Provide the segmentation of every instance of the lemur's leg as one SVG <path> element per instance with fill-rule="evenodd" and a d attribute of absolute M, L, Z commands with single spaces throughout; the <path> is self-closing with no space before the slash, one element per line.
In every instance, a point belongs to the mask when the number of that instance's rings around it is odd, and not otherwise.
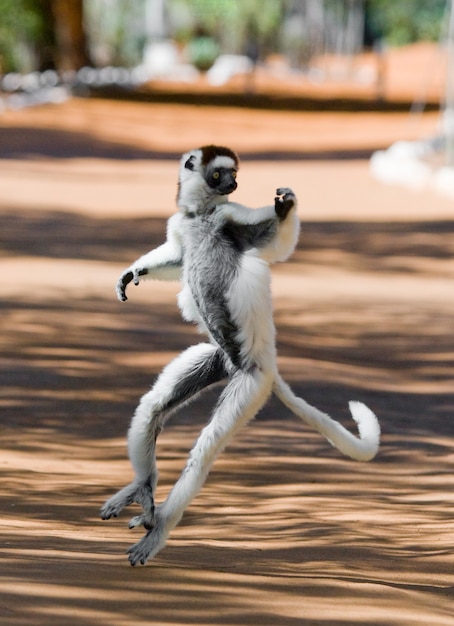
<path fill-rule="evenodd" d="M 228 374 L 225 365 L 225 357 L 223 351 L 211 344 L 203 343 L 187 349 L 165 367 L 150 391 L 143 396 L 132 419 L 128 435 L 128 449 L 130 459 L 136 474 L 134 481 L 125 487 L 107 501 L 101 509 L 101 518 L 106 519 L 118 516 L 122 509 L 134 502 L 142 505 L 144 514 L 131 519 L 130 528 L 142 524 L 148 529 L 153 525 L 154 507 L 153 493 L 156 487 L 158 477 L 155 454 L 156 440 L 167 418 L 179 407 L 213 384 L 226 378 Z"/>
<path fill-rule="evenodd" d="M 140 541 L 128 550 L 130 565 L 143 564 L 164 547 L 169 532 L 177 525 L 186 508 L 201 488 L 215 459 L 239 428 L 253 417 L 265 403 L 271 392 L 273 377 L 273 371 L 263 371 L 257 366 L 247 372 L 239 370 L 235 372 L 221 395 L 210 422 L 202 431 L 191 452 L 185 468 L 165 501 L 156 509 L 153 529 L 148 531 Z"/>

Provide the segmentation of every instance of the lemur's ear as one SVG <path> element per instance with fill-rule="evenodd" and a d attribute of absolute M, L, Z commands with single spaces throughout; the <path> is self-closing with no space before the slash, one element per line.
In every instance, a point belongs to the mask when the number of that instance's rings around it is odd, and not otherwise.
<path fill-rule="evenodd" d="M 195 155 L 191 155 L 185 163 L 184 167 L 192 171 L 194 168 L 194 164 L 193 162 L 195 158 Z"/>

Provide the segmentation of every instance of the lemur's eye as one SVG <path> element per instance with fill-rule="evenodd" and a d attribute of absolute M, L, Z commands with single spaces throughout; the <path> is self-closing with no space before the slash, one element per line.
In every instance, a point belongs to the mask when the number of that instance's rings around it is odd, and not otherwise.
<path fill-rule="evenodd" d="M 232 170 L 232 176 L 235 180 L 237 177 L 237 172 L 234 170 Z"/>
<path fill-rule="evenodd" d="M 220 175 L 220 173 L 216 171 L 215 171 L 212 176 L 212 178 L 216 180 L 219 179 Z"/>

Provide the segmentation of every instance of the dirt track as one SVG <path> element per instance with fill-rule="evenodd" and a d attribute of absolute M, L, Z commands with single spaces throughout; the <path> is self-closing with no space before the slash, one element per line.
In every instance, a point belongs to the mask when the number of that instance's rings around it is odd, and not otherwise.
<path fill-rule="evenodd" d="M 424 116 L 416 126 L 401 114 L 312 115 L 139 105 L 75 100 L 59 107 L 9 113 L 0 118 L 0 184 L 2 301 L 1 410 L 2 486 L 0 621 L 2 625 L 221 625 L 294 626 L 298 625 L 450 626 L 454 623 L 453 488 L 453 407 L 454 204 L 436 195 L 383 187 L 370 178 L 366 161 L 307 160 L 307 152 L 380 148 L 403 136 L 429 135 L 438 124 L 435 115 Z M 127 528 L 128 515 L 103 523 L 97 515 L 101 503 L 130 478 L 124 438 L 135 404 L 164 364 L 183 347 L 199 340 L 193 328 L 182 323 L 175 304 L 176 285 L 149 283 L 133 289 L 127 305 L 116 302 L 113 290 L 119 272 L 137 256 L 162 241 L 166 218 L 173 210 L 178 152 L 213 139 L 235 147 L 244 158 L 236 200 L 258 204 L 270 202 L 276 186 L 292 185 L 300 198 L 303 229 L 299 247 L 291 261 L 274 269 L 273 280 L 280 369 L 299 395 L 347 423 L 347 400 L 362 399 L 379 415 L 384 442 L 376 461 L 359 465 L 342 457 L 272 400 L 218 460 L 206 484 L 163 550 L 147 567 L 129 568 L 124 551 L 138 536 Z M 160 500 L 181 471 L 187 451 L 210 412 L 215 393 L 174 419 L 159 439 Z M 278 151 L 300 155 L 300 160 L 263 161 L 262 154 Z"/>

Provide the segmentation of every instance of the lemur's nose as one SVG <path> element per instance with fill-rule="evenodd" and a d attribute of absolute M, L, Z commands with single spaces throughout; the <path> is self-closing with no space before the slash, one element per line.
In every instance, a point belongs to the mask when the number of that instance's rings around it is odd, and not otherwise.
<path fill-rule="evenodd" d="M 237 183 L 234 177 L 232 176 L 227 177 L 222 182 L 222 186 L 221 184 L 223 194 L 229 194 L 233 192 L 237 187 Z"/>

